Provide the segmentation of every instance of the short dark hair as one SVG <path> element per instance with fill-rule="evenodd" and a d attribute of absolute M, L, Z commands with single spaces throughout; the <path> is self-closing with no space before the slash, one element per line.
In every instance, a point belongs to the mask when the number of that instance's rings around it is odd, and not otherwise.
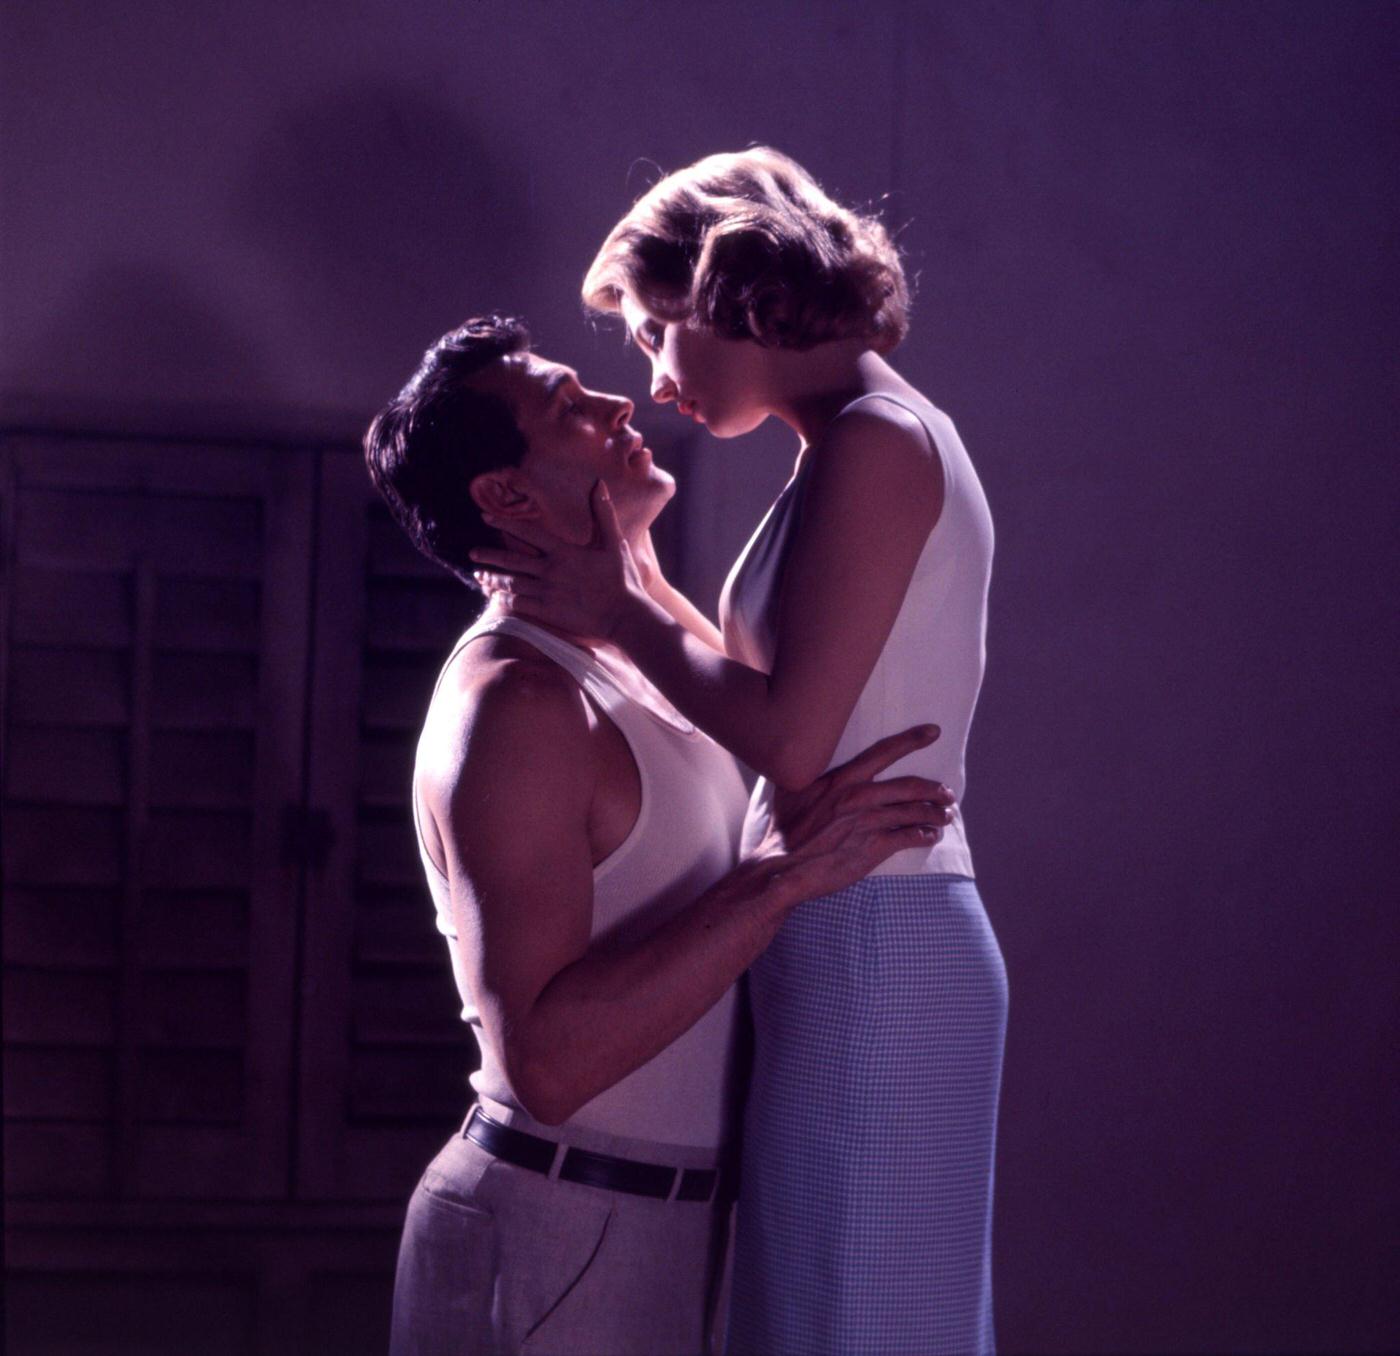
<path fill-rule="evenodd" d="M 471 587 L 476 587 L 469 551 L 492 540 L 469 488 L 474 477 L 488 471 L 519 464 L 529 446 L 508 403 L 501 397 L 472 387 L 471 379 L 502 358 L 530 350 L 531 338 L 523 320 L 494 313 L 472 319 L 443 336 L 427 350 L 414 376 L 370 424 L 363 441 L 366 464 L 373 483 L 418 550 Z"/>

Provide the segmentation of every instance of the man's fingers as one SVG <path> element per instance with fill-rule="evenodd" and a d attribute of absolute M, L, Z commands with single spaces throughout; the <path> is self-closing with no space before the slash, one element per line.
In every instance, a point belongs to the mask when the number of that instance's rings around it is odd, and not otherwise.
<path fill-rule="evenodd" d="M 941 733 L 937 725 L 920 725 L 881 739 L 829 774 L 835 785 L 846 785 L 869 780 L 901 758 L 933 742 Z"/>
<path fill-rule="evenodd" d="M 889 838 L 893 845 L 892 852 L 909 848 L 930 847 L 942 839 L 942 829 L 913 826 L 891 831 Z"/>
<path fill-rule="evenodd" d="M 621 529 L 607 487 L 600 477 L 595 482 L 591 494 L 591 504 L 598 543 L 609 548 L 617 548 L 623 539 Z"/>
<path fill-rule="evenodd" d="M 859 783 L 844 792 L 849 804 L 859 807 L 881 804 L 908 803 L 931 803 L 947 809 L 956 801 L 953 793 L 941 783 L 930 779 L 910 775 Z"/>
<path fill-rule="evenodd" d="M 870 828 L 885 832 L 909 828 L 941 831 L 946 818 L 946 812 L 940 808 L 926 806 L 919 808 L 908 805 L 895 805 L 870 809 L 864 812 L 862 817 Z"/>

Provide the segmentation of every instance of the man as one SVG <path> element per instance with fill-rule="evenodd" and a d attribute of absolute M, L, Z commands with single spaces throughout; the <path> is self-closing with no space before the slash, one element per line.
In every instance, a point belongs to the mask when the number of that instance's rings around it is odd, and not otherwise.
<path fill-rule="evenodd" d="M 720 1160 L 730 1116 L 734 983 L 796 905 L 854 882 L 891 853 L 935 839 L 952 798 L 936 782 L 869 778 L 935 736 L 928 726 L 889 739 L 784 802 L 781 826 L 742 864 L 734 856 L 746 795 L 732 758 L 677 714 L 620 653 L 586 636 L 566 635 L 511 616 L 508 598 L 495 597 L 447 659 L 424 722 L 414 779 L 414 806 L 421 856 L 464 1006 L 482 1052 L 469 1119 L 428 1168 L 409 1206 L 395 1284 L 394 1353 L 538 1352 L 699 1353 L 708 1349 L 731 1192 Z M 495 316 L 468 322 L 430 348 L 409 386 L 376 418 L 364 441 L 371 478 L 423 553 L 468 582 L 472 547 L 499 540 L 481 514 L 504 525 L 532 523 L 582 545 L 593 537 L 592 493 L 606 494 L 655 599 L 710 645 L 720 638 L 663 580 L 647 532 L 675 489 L 631 426 L 632 402 L 586 389 L 571 369 L 533 354 L 522 323 Z"/>

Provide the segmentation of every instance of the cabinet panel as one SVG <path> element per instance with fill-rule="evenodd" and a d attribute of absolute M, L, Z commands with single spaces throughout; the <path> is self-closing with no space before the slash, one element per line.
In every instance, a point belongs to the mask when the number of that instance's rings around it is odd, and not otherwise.
<path fill-rule="evenodd" d="M 480 608 L 480 598 L 417 554 L 374 495 L 359 457 L 327 453 L 322 461 L 310 781 L 310 803 L 329 817 L 330 847 L 323 865 L 308 877 L 306 971 L 302 1012 L 301 1126 L 297 1192 L 304 1197 L 406 1198 L 427 1160 L 461 1118 L 470 1099 L 466 1076 L 476 1064 L 475 1044 L 461 1020 L 445 941 L 439 936 L 417 852 L 410 807 L 410 786 L 417 735 L 439 667 Z"/>
<path fill-rule="evenodd" d="M 10 1196 L 270 1197 L 286 1190 L 298 864 L 281 859 L 281 807 L 301 802 L 313 477 L 312 455 L 258 447 L 162 445 L 121 438 L 26 435 L 5 438 L 7 608 L 3 659 L 5 940 L 6 1182 Z M 70 1151 L 89 1166 L 63 1168 Z"/>
<path fill-rule="evenodd" d="M 356 451 L 149 443 L 121 438 L 14 435 L 0 442 L 6 588 L 0 663 L 4 765 L 6 1187 L 15 1198 L 116 1200 L 403 1199 L 427 1159 L 465 1111 L 475 1057 L 419 863 L 409 802 L 416 737 L 440 664 L 480 607 L 480 598 L 418 555 L 374 495 Z M 674 569 L 674 539 L 660 532 L 657 549 Z"/>

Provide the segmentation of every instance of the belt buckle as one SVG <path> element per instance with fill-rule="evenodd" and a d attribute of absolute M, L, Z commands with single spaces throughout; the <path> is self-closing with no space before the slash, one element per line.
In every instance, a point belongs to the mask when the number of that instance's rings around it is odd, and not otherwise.
<path fill-rule="evenodd" d="M 714 1169 L 678 1169 L 677 1182 L 671 1199 L 686 1202 L 709 1203 L 716 1199 L 720 1177 L 718 1166 Z M 710 1178 L 706 1185 L 705 1178 Z"/>

